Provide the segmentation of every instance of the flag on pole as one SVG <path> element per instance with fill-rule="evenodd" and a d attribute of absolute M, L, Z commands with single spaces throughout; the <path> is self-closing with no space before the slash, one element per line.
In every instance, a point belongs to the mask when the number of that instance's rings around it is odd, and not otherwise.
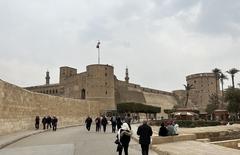
<path fill-rule="evenodd" d="M 100 46 L 100 42 L 99 40 L 96 46 L 96 48 L 98 48 L 99 50 Z"/>

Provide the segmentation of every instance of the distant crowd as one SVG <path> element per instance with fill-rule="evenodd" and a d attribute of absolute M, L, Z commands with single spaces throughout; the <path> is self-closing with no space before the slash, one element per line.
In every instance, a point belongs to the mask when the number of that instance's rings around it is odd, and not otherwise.
<path fill-rule="evenodd" d="M 51 129 L 52 127 L 53 131 L 55 131 L 57 130 L 57 126 L 58 120 L 56 116 L 51 116 L 53 117 L 49 116 L 44 116 L 41 121 L 41 122 L 43 126 L 43 130 L 47 129 Z M 40 117 L 38 116 L 36 116 L 35 121 L 35 128 L 38 129 L 39 129 L 40 121 Z"/>
<path fill-rule="evenodd" d="M 132 120 L 132 117 L 131 119 L 130 114 L 129 114 L 124 118 L 119 117 L 121 116 L 117 116 L 113 115 L 110 119 L 105 116 L 99 116 L 95 118 L 96 132 L 100 132 L 102 128 L 104 133 L 105 131 L 106 133 L 106 128 L 108 124 L 111 124 L 112 128 L 112 133 L 115 133 L 117 128 L 118 131 L 121 127 L 124 121 L 125 122 L 129 125 L 130 129 L 131 128 L 130 124 Z M 85 121 L 86 127 L 87 130 L 90 131 L 93 120 L 90 116 L 88 116 Z"/>

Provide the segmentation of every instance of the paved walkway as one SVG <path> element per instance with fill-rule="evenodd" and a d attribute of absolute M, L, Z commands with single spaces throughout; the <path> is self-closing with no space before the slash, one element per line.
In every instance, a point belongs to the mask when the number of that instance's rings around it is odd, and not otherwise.
<path fill-rule="evenodd" d="M 84 127 L 80 126 L 79 127 L 75 127 L 57 130 L 56 132 L 50 131 L 45 132 L 30 136 L 12 144 L 7 146 L 6 148 L 0 150 L 0 155 L 17 155 L 21 154 L 26 155 L 43 155 L 41 154 L 48 155 L 93 155 L 97 154 L 102 155 L 117 155 L 116 148 L 116 144 L 114 144 L 114 139 L 115 141 L 116 134 L 111 133 L 109 125 L 108 130 L 106 133 L 101 132 L 97 134 L 94 130 L 95 126 L 92 127 L 92 131 L 88 132 Z M 28 134 L 34 134 L 39 131 L 27 131 L 23 132 L 14 134 L 2 137 L 0 143 L 9 140 L 13 140 L 14 138 L 18 138 L 22 136 L 26 136 Z M 129 148 L 129 155 L 141 155 L 141 150 L 140 145 L 135 141 L 131 140 Z M 151 151 L 149 155 L 155 155 L 157 154 Z"/>
<path fill-rule="evenodd" d="M 117 155 L 116 146 L 114 142 L 116 134 L 111 133 L 109 125 L 107 133 L 96 133 L 94 130 L 95 126 L 92 127 L 92 131 L 88 132 L 83 126 L 77 126 L 79 127 L 74 127 L 57 130 L 56 132 L 50 131 L 44 131 L 40 130 L 36 131 L 28 131 L 20 132 L 4 136 L 0 136 L 0 151 L 0 155 L 64 155 L 97 155 L 95 154 L 104 155 Z M 199 142 L 195 141 L 182 141 L 180 142 L 168 143 L 157 145 L 152 145 L 153 149 L 157 151 L 161 155 L 227 155 L 225 154 L 234 155 L 239 155 L 240 151 L 212 144 Z M 236 125 L 226 126 L 208 127 L 198 128 L 180 128 L 180 134 L 206 132 L 233 131 L 240 131 L 240 125 Z M 129 149 L 129 155 L 140 155 L 141 151 L 140 146 L 137 141 L 139 137 L 136 135 L 136 131 L 139 124 L 134 124 L 136 125 L 132 125 L 133 135 L 133 139 L 130 144 Z M 160 127 L 152 127 L 156 136 Z M 157 155 L 157 153 L 150 151 L 149 155 Z M 9 145 L 2 149 L 5 145 Z M 14 143 L 10 145 L 10 143 Z"/>

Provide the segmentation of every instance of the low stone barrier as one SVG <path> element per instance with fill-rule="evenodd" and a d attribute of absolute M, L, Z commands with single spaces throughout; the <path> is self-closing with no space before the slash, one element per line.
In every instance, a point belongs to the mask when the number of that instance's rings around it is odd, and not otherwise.
<path fill-rule="evenodd" d="M 211 144 L 214 144 L 226 147 L 235 149 L 239 149 L 240 151 L 240 139 L 235 139 L 233 140 L 227 140 L 223 141 L 211 142 Z"/>
<path fill-rule="evenodd" d="M 196 135 L 194 134 L 180 134 L 182 135 L 168 136 L 164 137 L 160 136 L 156 136 L 152 137 L 152 145 L 162 144 L 165 143 L 169 143 L 181 141 L 196 140 Z"/>

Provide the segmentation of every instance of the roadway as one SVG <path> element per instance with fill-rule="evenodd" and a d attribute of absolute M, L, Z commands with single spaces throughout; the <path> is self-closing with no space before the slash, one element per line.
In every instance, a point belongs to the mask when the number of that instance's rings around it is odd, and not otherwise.
<path fill-rule="evenodd" d="M 97 133 L 95 131 L 95 126 L 92 126 L 91 131 L 87 131 L 84 126 L 75 127 L 60 129 L 55 132 L 50 130 L 46 132 L 41 133 L 23 139 L 6 147 L 6 148 L 0 150 L 0 155 L 44 155 L 97 155 L 114 155 L 119 154 L 115 151 L 117 146 L 114 142 L 116 138 L 116 133 L 112 133 L 110 128 L 112 127 L 108 126 L 106 133 L 101 132 Z M 141 155 L 141 150 L 140 146 L 137 142 L 132 139 L 130 143 L 129 150 L 129 155 Z M 150 151 L 150 155 L 154 155 L 156 154 Z"/>

